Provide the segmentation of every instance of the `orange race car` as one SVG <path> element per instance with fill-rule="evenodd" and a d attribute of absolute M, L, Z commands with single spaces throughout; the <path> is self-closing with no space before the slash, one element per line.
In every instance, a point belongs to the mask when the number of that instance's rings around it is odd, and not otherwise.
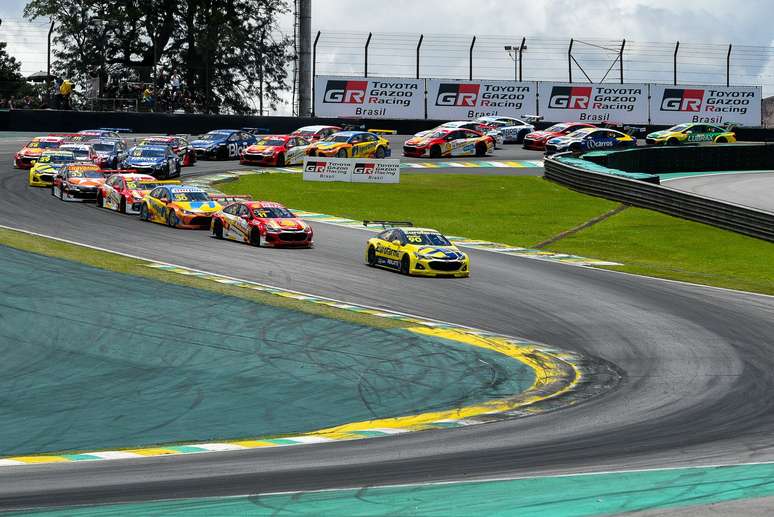
<path fill-rule="evenodd" d="M 38 159 L 44 150 L 50 150 L 59 148 L 67 139 L 61 136 L 42 136 L 34 138 L 14 155 L 14 167 L 21 169 L 30 169 L 33 164 L 32 162 Z"/>

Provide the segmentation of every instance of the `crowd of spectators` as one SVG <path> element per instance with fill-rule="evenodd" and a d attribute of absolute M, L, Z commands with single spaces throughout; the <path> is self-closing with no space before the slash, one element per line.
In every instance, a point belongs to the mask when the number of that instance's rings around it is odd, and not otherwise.
<path fill-rule="evenodd" d="M 98 80 L 92 82 L 83 93 L 77 92 L 72 81 L 58 78 L 52 83 L 48 93 L 42 86 L 38 94 L 6 98 L 0 98 L 0 109 L 75 109 L 105 111 L 137 111 L 201 113 L 207 111 L 207 102 L 203 95 L 188 88 L 177 73 L 166 73 L 162 71 L 153 83 L 122 81 L 109 79 L 104 86 L 100 96 Z"/>

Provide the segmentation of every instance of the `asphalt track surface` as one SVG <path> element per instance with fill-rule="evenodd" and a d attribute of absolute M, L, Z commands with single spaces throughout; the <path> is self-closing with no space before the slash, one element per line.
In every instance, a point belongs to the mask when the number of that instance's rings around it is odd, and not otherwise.
<path fill-rule="evenodd" d="M 774 213 L 774 173 L 730 173 L 728 174 L 715 174 L 703 176 L 689 177 L 666 181 L 663 185 L 673 188 L 690 192 L 707 197 L 718 199 Z"/>
<path fill-rule="evenodd" d="M 316 248 L 309 251 L 260 249 L 210 238 L 206 232 L 176 230 L 77 203 L 61 203 L 45 190 L 26 187 L 26 173 L 9 168 L 10 152 L 18 146 L 4 140 L 0 148 L 0 223 L 132 254 L 329 297 L 407 312 L 531 339 L 605 359 L 617 365 L 626 377 L 617 390 L 575 407 L 520 419 L 451 430 L 412 433 L 360 441 L 167 457 L 0 468 L 0 509 L 203 496 L 247 494 L 362 486 L 691 465 L 727 464 L 774 459 L 774 353 L 774 298 L 525 259 L 481 251 L 471 251 L 471 279 L 415 279 L 368 267 L 362 263 L 365 232 L 316 223 Z"/>

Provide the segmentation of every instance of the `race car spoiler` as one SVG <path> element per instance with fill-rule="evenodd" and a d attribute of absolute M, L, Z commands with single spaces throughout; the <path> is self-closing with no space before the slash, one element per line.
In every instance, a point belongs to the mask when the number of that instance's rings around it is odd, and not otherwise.
<path fill-rule="evenodd" d="M 600 125 L 601 128 L 615 129 L 619 130 L 631 136 L 640 135 L 646 133 L 647 129 L 646 127 L 625 125 L 621 123 L 613 122 L 606 122 Z"/>
<path fill-rule="evenodd" d="M 363 220 L 363 226 L 367 227 L 370 225 L 382 226 L 380 227 L 384 228 L 399 227 L 403 226 L 414 227 L 413 223 L 409 221 L 399 221 L 377 220 Z"/>
<path fill-rule="evenodd" d="M 544 119 L 544 117 L 540 115 L 536 115 L 523 114 L 520 118 L 524 121 L 530 123 L 538 122 Z"/>
<path fill-rule="evenodd" d="M 393 135 L 397 134 L 397 130 L 391 129 L 373 129 L 369 128 L 367 131 L 371 133 L 378 134 L 389 134 Z"/>
<path fill-rule="evenodd" d="M 267 128 L 259 128 L 247 127 L 240 128 L 240 130 L 256 135 L 259 134 L 269 134 L 271 129 Z"/>
<path fill-rule="evenodd" d="M 132 129 L 128 128 L 120 128 L 106 127 L 102 127 L 104 128 L 99 128 L 99 130 L 108 131 L 113 131 L 119 133 L 132 133 L 133 131 Z"/>

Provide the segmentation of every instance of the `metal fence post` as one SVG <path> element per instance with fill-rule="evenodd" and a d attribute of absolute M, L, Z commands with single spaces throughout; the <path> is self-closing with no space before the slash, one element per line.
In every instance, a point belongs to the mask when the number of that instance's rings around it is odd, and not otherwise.
<path fill-rule="evenodd" d="M 520 47 L 519 45 L 518 55 L 519 67 L 518 80 L 521 82 L 523 78 L 522 71 L 523 71 L 522 67 L 523 59 L 523 52 L 526 48 L 526 37 L 523 37 L 522 40 Z"/>
<path fill-rule="evenodd" d="M 623 84 L 624 80 L 623 55 L 626 42 L 625 38 L 624 40 L 623 38 L 619 54 L 619 61 L 620 79 L 620 83 Z"/>
<path fill-rule="evenodd" d="M 680 42 L 678 41 L 677 40 L 674 52 L 673 61 L 673 79 L 674 85 L 677 85 L 677 59 Z"/>
<path fill-rule="evenodd" d="M 571 83 L 573 82 L 572 77 L 572 50 L 574 42 L 574 39 L 571 39 L 569 43 L 568 52 L 568 82 Z"/>
<path fill-rule="evenodd" d="M 420 35 L 416 49 L 416 78 L 419 79 L 420 77 L 420 50 L 423 40 L 423 34 L 420 34 Z"/>
<path fill-rule="evenodd" d="M 729 87 L 730 85 L 730 60 L 732 49 L 732 44 L 729 44 L 726 62 L 726 76 L 727 82 L 726 86 Z"/>
<path fill-rule="evenodd" d="M 314 117 L 315 115 L 315 100 L 316 90 L 315 86 L 316 70 L 316 51 L 317 45 L 322 31 L 318 31 L 315 38 L 313 43 L 312 60 L 312 74 L 311 97 L 311 116 Z"/>
<path fill-rule="evenodd" d="M 370 31 L 366 42 L 365 47 L 364 77 L 368 78 L 368 49 L 372 38 L 372 34 Z"/>
<path fill-rule="evenodd" d="M 473 51 L 476 40 L 476 36 L 473 36 L 469 52 L 469 80 L 472 80 L 473 70 Z"/>

